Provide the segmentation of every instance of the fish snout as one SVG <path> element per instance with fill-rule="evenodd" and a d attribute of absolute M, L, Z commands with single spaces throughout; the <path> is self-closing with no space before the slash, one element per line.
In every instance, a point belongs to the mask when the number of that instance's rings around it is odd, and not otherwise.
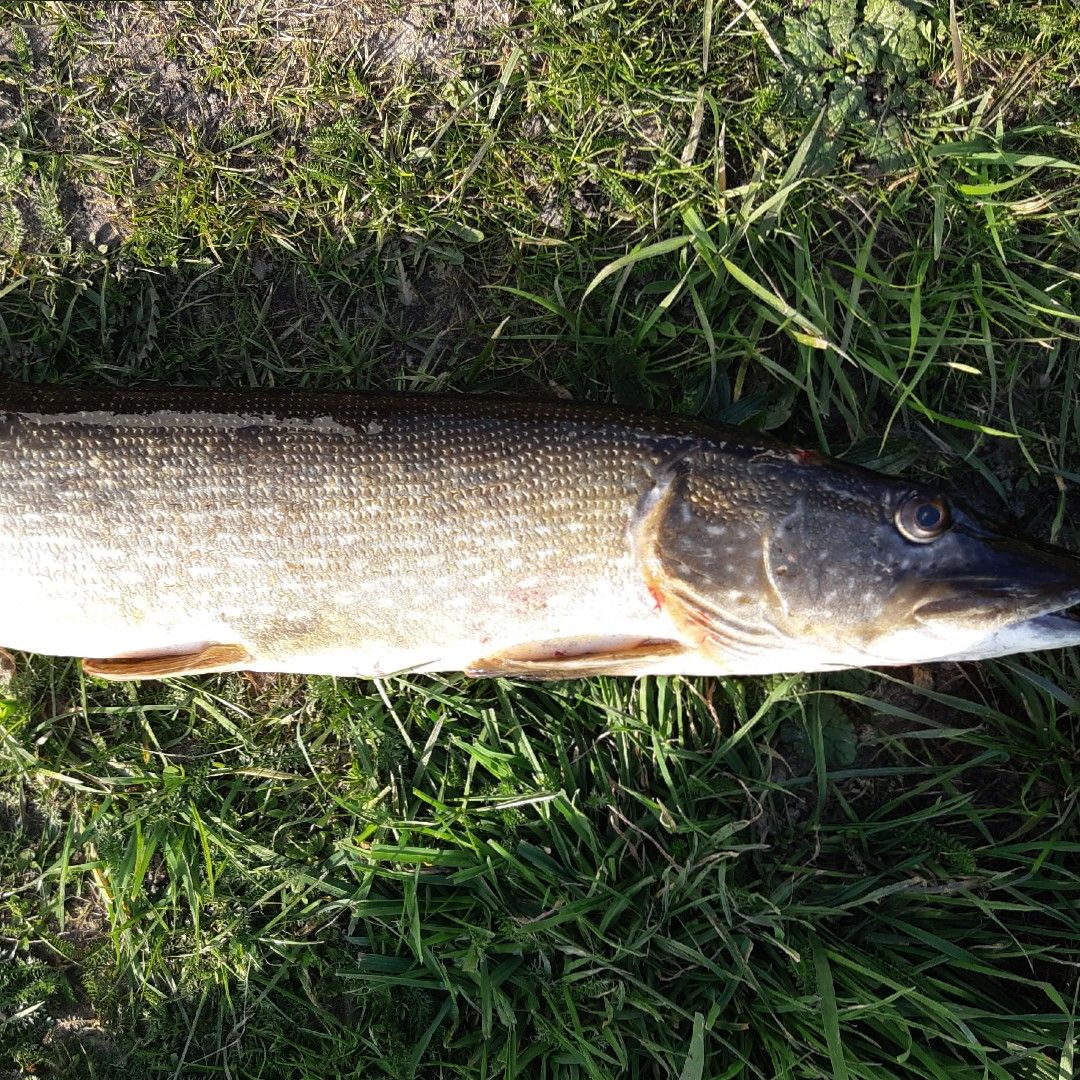
<path fill-rule="evenodd" d="M 935 582 L 934 594 L 915 606 L 914 617 L 923 622 L 934 618 L 961 617 L 978 618 L 997 625 L 1016 623 L 1041 615 L 1055 613 L 1080 621 L 1080 558 L 1059 547 L 1007 536 L 994 535 L 979 529 L 965 529 L 958 557 Z"/>

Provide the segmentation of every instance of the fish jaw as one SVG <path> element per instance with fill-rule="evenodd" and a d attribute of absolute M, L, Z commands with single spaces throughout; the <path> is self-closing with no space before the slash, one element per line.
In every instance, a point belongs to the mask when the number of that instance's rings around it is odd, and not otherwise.
<path fill-rule="evenodd" d="M 915 625 L 935 635 L 944 648 L 926 660 L 956 661 L 990 659 L 1018 653 L 1065 648 L 1080 644 L 1080 558 L 1068 552 L 1038 543 L 997 536 L 969 526 L 969 555 L 964 571 L 943 582 L 945 593 L 915 608 Z"/>
<path fill-rule="evenodd" d="M 1080 645 L 1080 611 L 1076 610 L 1080 602 L 1080 593 L 1077 593 L 1068 607 L 1053 610 L 1021 620 L 994 631 L 969 648 L 937 658 L 954 662 L 1002 657 L 1013 654 L 1065 648 Z"/>

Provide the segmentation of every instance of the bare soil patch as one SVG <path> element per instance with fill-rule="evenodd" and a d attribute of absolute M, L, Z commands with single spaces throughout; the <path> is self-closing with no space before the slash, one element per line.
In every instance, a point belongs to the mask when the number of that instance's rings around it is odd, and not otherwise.
<path fill-rule="evenodd" d="M 58 156 L 48 184 L 28 166 L 0 169 L 0 194 L 9 204 L 0 219 L 0 250 L 11 254 L 49 251 L 65 244 L 112 249 L 130 232 L 131 209 L 123 192 L 152 178 L 156 165 L 145 154 L 186 154 L 235 144 L 254 132 L 273 131 L 278 144 L 291 144 L 353 102 L 348 86 L 409 79 L 435 81 L 452 78 L 470 65 L 513 20 L 513 0 L 448 0 L 444 2 L 354 3 L 349 0 L 224 0 L 213 3 L 56 3 L 29 9 L 33 14 L 0 27 L 0 152 L 43 145 Z"/>

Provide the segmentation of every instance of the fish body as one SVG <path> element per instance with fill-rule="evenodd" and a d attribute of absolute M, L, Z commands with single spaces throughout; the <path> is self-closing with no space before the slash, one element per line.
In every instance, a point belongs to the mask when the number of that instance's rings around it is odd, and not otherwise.
<path fill-rule="evenodd" d="M 755 674 L 971 657 L 1080 642 L 1080 622 L 1066 611 L 1080 600 L 1080 561 L 1058 549 L 1036 548 L 992 533 L 934 491 L 773 443 L 755 434 L 558 402 L 525 403 L 485 398 L 191 390 L 100 391 L 8 386 L 0 390 L 0 589 L 7 614 L 0 641 L 15 649 L 92 658 L 90 671 L 116 678 L 228 669 L 375 676 L 407 671 L 453 671 L 545 677 L 601 673 Z M 948 527 L 930 542 L 909 532 L 928 525 L 940 505 Z M 922 506 L 922 525 L 902 522 Z"/>

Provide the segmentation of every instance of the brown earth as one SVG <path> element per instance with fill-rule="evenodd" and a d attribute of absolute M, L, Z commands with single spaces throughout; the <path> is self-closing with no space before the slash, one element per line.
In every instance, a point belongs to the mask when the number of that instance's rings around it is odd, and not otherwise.
<path fill-rule="evenodd" d="M 295 138 L 328 120 L 325 82 L 353 74 L 370 85 L 408 78 L 439 82 L 453 77 L 513 21 L 514 0 L 372 0 L 363 4 L 347 0 L 199 0 L 177 3 L 39 4 L 40 14 L 0 24 L 0 197 L 0 251 L 54 251 L 58 245 L 116 247 L 128 231 L 130 210 L 107 187 L 93 156 L 214 143 L 279 126 Z M 78 155 L 54 182 L 33 174 L 15 159 L 31 130 L 57 154 Z M 146 180 L 155 166 L 133 160 L 134 179 Z"/>

